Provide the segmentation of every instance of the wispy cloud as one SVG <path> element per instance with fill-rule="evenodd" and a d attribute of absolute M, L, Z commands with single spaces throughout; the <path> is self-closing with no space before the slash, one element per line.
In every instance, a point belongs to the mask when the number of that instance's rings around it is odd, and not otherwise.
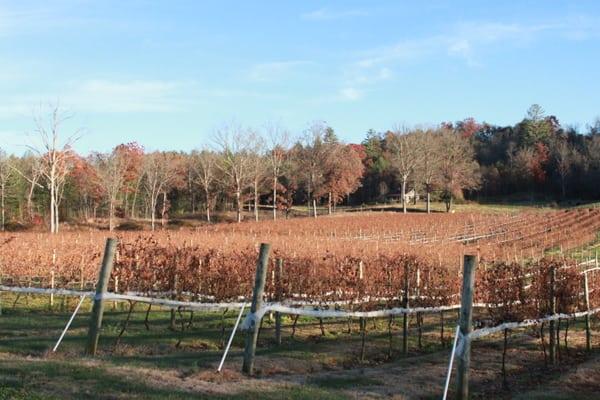
<path fill-rule="evenodd" d="M 315 21 L 327 21 L 354 17 L 369 16 L 369 11 L 360 9 L 336 10 L 331 10 L 327 8 L 322 8 L 301 14 L 301 18 L 306 20 Z"/>
<path fill-rule="evenodd" d="M 32 34 L 59 28 L 64 27 L 72 28 L 77 27 L 84 27 L 88 28 L 93 20 L 66 13 L 70 8 L 62 8 L 59 4 L 55 4 L 51 7 L 45 7 L 41 6 L 33 7 L 21 6 L 16 2 L 9 7 L 5 4 L 0 6 L 0 37 L 5 37 L 23 34 Z"/>
<path fill-rule="evenodd" d="M 142 81 L 138 80 L 126 82 L 117 82 L 102 80 L 90 80 L 77 85 L 72 91 L 65 96 L 64 101 L 73 104 L 86 111 L 119 113 L 126 112 L 170 112 L 180 110 L 182 106 L 181 93 L 184 86 L 182 82 L 168 81 Z"/>
<path fill-rule="evenodd" d="M 576 27 L 572 22 L 572 17 L 559 21 L 539 23 L 468 22 L 455 25 L 449 31 L 420 38 L 411 38 L 402 40 L 392 45 L 374 48 L 364 52 L 362 56 L 355 62 L 355 66 L 366 69 L 406 61 L 417 60 L 432 55 L 443 54 L 461 58 L 471 66 L 480 65 L 479 53 L 501 43 L 519 47 L 527 45 L 547 35 L 553 34 L 565 39 L 571 39 L 578 37 L 588 37 L 592 35 L 597 35 L 600 31 L 589 19 L 576 19 L 582 22 Z"/>
<path fill-rule="evenodd" d="M 295 60 L 291 61 L 283 61 L 263 63 L 257 64 L 251 67 L 249 74 L 250 79 L 256 81 L 261 81 L 263 82 L 279 80 L 285 78 L 290 73 L 297 70 L 303 66 L 307 66 L 311 62 L 299 60 Z"/>
<path fill-rule="evenodd" d="M 375 47 L 355 54 L 348 62 L 341 66 L 338 100 L 353 101 L 360 99 L 371 89 L 383 82 L 393 79 L 397 68 L 408 63 L 417 63 L 433 57 L 449 57 L 460 61 L 469 67 L 483 67 L 485 63 L 484 54 L 489 53 L 500 46 L 518 48 L 526 47 L 537 41 L 550 38 L 575 39 L 588 38 L 600 32 L 596 25 L 588 17 L 575 19 L 566 17 L 562 20 L 533 23 L 475 22 L 466 22 L 454 25 L 445 31 L 422 37 L 403 39 L 391 45 Z"/>
<path fill-rule="evenodd" d="M 36 93 L 12 95 L 6 94 L 0 96 L 0 118 L 21 117 L 30 115 L 37 105 L 50 99 L 57 99 L 66 107 L 76 112 L 107 113 L 160 113 L 181 111 L 187 109 L 191 102 L 189 92 L 194 86 L 194 82 L 164 81 L 144 81 L 140 80 L 126 81 L 88 80 L 66 85 L 66 89 L 60 93 Z"/>
<path fill-rule="evenodd" d="M 339 92 L 339 95 L 342 100 L 349 101 L 356 101 L 362 98 L 363 97 L 363 93 L 359 90 L 353 87 L 344 87 L 346 88 L 342 88 Z"/>

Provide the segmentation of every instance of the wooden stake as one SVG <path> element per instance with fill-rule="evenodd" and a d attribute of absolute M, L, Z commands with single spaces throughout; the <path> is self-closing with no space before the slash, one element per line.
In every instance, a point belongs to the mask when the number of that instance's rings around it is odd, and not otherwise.
<path fill-rule="evenodd" d="M 404 269 L 404 296 L 403 307 L 408 310 L 409 304 L 409 268 L 407 263 Z M 403 317 L 403 342 L 402 349 L 403 355 L 407 355 L 408 349 L 408 314 L 404 312 Z"/>
<path fill-rule="evenodd" d="M 283 289 L 282 285 L 283 271 L 283 259 L 278 259 L 275 271 L 275 281 L 276 301 L 280 303 L 283 299 Z M 282 341 L 282 335 L 281 331 L 282 323 L 282 317 L 281 313 L 277 312 L 275 314 L 275 340 L 277 345 L 281 345 Z"/>
<path fill-rule="evenodd" d="M 460 321 L 459 320 L 460 332 L 463 337 L 467 337 L 472 331 L 472 314 L 474 290 L 474 281 L 476 266 L 476 257 L 472 255 L 465 255 L 463 266 L 463 281 L 461 298 Z M 464 348 L 462 356 L 459 356 L 457 366 L 458 370 L 457 399 L 466 400 L 469 398 L 469 379 L 470 357 L 470 341 L 466 340 L 463 344 Z"/>
<path fill-rule="evenodd" d="M 556 364 L 556 336 L 555 321 L 551 320 L 549 323 L 549 360 L 551 365 Z M 550 274 L 550 311 L 553 316 L 556 312 L 555 285 L 556 275 L 556 271 L 554 266 L 552 266 L 549 272 Z"/>
<path fill-rule="evenodd" d="M 588 313 L 585 317 L 586 340 L 586 349 L 589 353 L 591 350 L 591 339 L 590 320 L 590 316 Z M 590 308 L 589 297 L 589 291 L 588 278 L 587 273 L 584 273 L 584 290 L 586 310 L 589 312 Z"/>
<path fill-rule="evenodd" d="M 256 271 L 255 283 L 253 293 L 251 308 L 250 313 L 254 314 L 262 307 L 264 290 L 266 280 L 268 265 L 268 260 L 270 249 L 270 244 L 262 243 L 260 247 L 260 251 Z M 252 320 L 249 328 L 245 332 L 245 348 L 243 358 L 242 372 L 249 375 L 254 374 L 254 362 L 259 330 L 259 321 Z"/>
<path fill-rule="evenodd" d="M 94 299 L 88 334 L 86 353 L 91 356 L 95 356 L 99 339 L 104 309 L 104 303 L 102 297 L 107 291 L 108 284 L 113 266 L 115 250 L 117 244 L 117 240 L 113 238 L 108 238 L 106 243 L 98 281 L 96 288 L 96 295 Z"/>

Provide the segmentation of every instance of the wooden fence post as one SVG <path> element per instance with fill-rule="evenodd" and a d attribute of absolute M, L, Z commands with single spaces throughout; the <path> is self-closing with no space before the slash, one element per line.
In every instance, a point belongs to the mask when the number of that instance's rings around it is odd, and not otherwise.
<path fill-rule="evenodd" d="M 86 351 L 88 355 L 94 356 L 96 353 L 100 332 L 104 309 L 104 302 L 102 297 L 107 291 L 108 284 L 113 266 L 115 250 L 117 244 L 117 240 L 113 238 L 108 238 L 106 242 L 105 248 L 98 281 L 96 287 L 96 295 L 93 301 L 93 305 L 90 323 L 89 327 Z"/>
<path fill-rule="evenodd" d="M 0 286 L 2 283 L 2 271 L 0 268 Z M 2 306 L 1 297 L 0 300 L 0 315 L 2 315 Z M 0 291 L 0 297 L 1 295 L 2 291 L 1 293 Z"/>
<path fill-rule="evenodd" d="M 591 341 L 590 320 L 590 316 L 588 313 L 585 317 L 586 340 L 586 349 L 589 353 L 591 350 Z M 584 275 L 584 289 L 585 301 L 586 311 L 588 312 L 590 311 L 589 294 L 589 289 L 587 271 Z"/>
<path fill-rule="evenodd" d="M 172 291 L 171 299 L 173 300 L 177 300 L 178 298 L 178 293 L 179 277 L 177 273 L 176 272 L 173 278 Z M 173 308 L 171 308 L 170 313 L 170 320 L 169 329 L 173 331 L 177 330 L 176 329 L 176 310 Z"/>
<path fill-rule="evenodd" d="M 408 310 L 409 307 L 409 269 L 408 264 L 405 264 L 404 273 L 404 292 L 403 307 Z M 402 349 L 403 355 L 407 355 L 408 349 L 408 314 L 404 312 L 403 319 L 403 345 Z"/>
<path fill-rule="evenodd" d="M 459 323 L 460 329 L 460 333 L 463 337 L 463 347 L 462 354 L 458 356 L 457 369 L 458 382 L 457 385 L 457 399 L 461 400 L 465 400 L 469 398 L 469 379 L 470 357 L 470 340 L 464 340 L 472 332 L 472 314 L 474 291 L 474 281 L 476 266 L 476 256 L 470 255 L 465 255 L 463 265 L 463 282 L 462 287 L 460 317 Z"/>
<path fill-rule="evenodd" d="M 256 274 L 250 313 L 255 314 L 262 307 L 264 290 L 268 266 L 268 260 L 270 249 L 270 244 L 262 243 L 260 247 L 259 259 L 257 263 Z M 254 371 L 254 361 L 259 330 L 260 325 L 260 321 L 252 320 L 250 325 L 245 331 L 245 348 L 243 358 L 242 372 L 251 376 Z"/>
<path fill-rule="evenodd" d="M 555 325 L 555 321 L 552 319 L 549 323 L 549 358 L 552 365 L 556 363 L 556 349 L 557 345 L 556 342 Z M 553 316 L 556 312 L 555 284 L 556 276 L 556 271 L 554 266 L 551 266 L 549 273 L 550 273 L 550 311 Z"/>
<path fill-rule="evenodd" d="M 280 257 L 277 261 L 275 272 L 275 298 L 277 302 L 281 302 L 283 299 L 283 289 L 282 285 L 283 271 L 283 261 Z M 282 341 L 282 334 L 281 330 L 282 324 L 282 317 L 281 313 L 277 312 L 275 314 L 275 339 L 277 345 L 281 345 Z"/>
<path fill-rule="evenodd" d="M 55 274 L 54 270 L 51 270 L 50 275 L 50 286 L 52 290 L 55 289 Z M 49 301 L 49 305 L 50 309 L 52 309 L 54 304 L 54 293 L 51 292 L 50 295 Z"/>

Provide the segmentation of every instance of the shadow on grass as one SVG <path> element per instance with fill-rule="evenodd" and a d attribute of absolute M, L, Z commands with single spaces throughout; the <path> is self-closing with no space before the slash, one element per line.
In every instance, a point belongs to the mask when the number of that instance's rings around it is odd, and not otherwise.
<path fill-rule="evenodd" d="M 304 386 L 292 386 L 280 388 L 276 391 L 242 391 L 238 393 L 224 394 L 190 392 L 172 387 L 151 385 L 135 376 L 127 376 L 127 373 L 120 370 L 112 373 L 102 367 L 63 362 L 38 360 L 34 361 L 11 361 L 0 361 L 0 399 L 137 399 L 159 400 L 208 399 L 298 399 L 312 399 L 335 400 L 346 398 L 318 387 Z"/>

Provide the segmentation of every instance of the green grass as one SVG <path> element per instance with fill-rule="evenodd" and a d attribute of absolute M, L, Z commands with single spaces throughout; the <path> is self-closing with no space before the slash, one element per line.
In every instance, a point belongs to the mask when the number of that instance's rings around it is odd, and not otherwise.
<path fill-rule="evenodd" d="M 170 311 L 154 308 L 149 317 L 150 331 L 144 325 L 146 305 L 135 306 L 128 328 L 116 347 L 116 341 L 127 313 L 126 309 L 113 309 L 111 301 L 107 304 L 97 358 L 93 359 L 84 356 L 90 306 L 88 300 L 84 303 L 56 354 L 50 352 L 70 316 L 75 304 L 74 298 L 61 310 L 62 298 L 56 297 L 53 309 L 49 309 L 47 296 L 21 296 L 15 304 L 16 296 L 2 292 L 2 313 L 0 320 L 0 399 L 121 399 L 190 399 L 190 391 L 162 388 L 123 372 L 147 369 L 179 376 L 189 376 L 214 370 L 222 354 L 221 313 L 195 313 L 192 327 L 181 332 L 169 330 Z M 274 358 L 320 365 L 331 363 L 352 363 L 356 355 L 330 350 L 342 341 L 353 346 L 360 342 L 355 321 L 352 335 L 345 334 L 346 322 L 342 320 L 339 326 L 326 324 L 327 334 L 320 337 L 317 321 L 306 318 L 299 318 L 297 339 L 291 339 L 289 325 L 286 329 L 283 346 L 272 346 L 272 322 L 266 318 L 257 357 L 264 359 Z M 341 379 L 330 385 L 317 381 L 302 385 L 279 385 L 276 390 L 244 391 L 222 396 L 194 393 L 194 398 L 253 399 L 336 399 L 347 398 L 343 391 L 353 386 Z M 243 339 L 241 335 L 236 335 L 226 366 L 236 371 L 240 368 Z M 237 316 L 232 310 L 224 317 L 226 341 Z M 370 344 L 386 341 L 384 333 L 370 333 Z M 356 383 L 365 386 L 378 383 L 363 378 Z M 184 322 L 188 321 L 189 313 L 184 313 Z M 382 322 L 378 327 L 383 329 L 386 323 Z"/>
<path fill-rule="evenodd" d="M 358 361 L 361 338 L 358 332 L 358 321 L 353 322 L 351 335 L 347 331 L 347 320 L 325 320 L 325 335 L 321 335 L 318 320 L 307 318 L 299 318 L 296 338 L 291 338 L 290 318 L 286 318 L 282 346 L 274 346 L 272 324 L 266 317 L 257 352 L 257 378 L 249 379 L 240 374 L 243 341 L 241 335 L 236 337 L 222 375 L 214 373 L 222 354 L 221 343 L 221 313 L 196 313 L 193 326 L 184 332 L 168 330 L 170 311 L 156 309 L 149 315 L 150 331 L 144 325 L 146 306 L 139 305 L 134 309 L 130 324 L 119 345 L 114 346 L 127 312 L 118 308 L 113 311 L 111 301 L 107 304 L 98 355 L 93 359 L 84 354 L 90 305 L 86 302 L 56 355 L 49 353 L 76 303 L 72 299 L 68 310 L 60 311 L 60 297 L 53 311 L 48 309 L 48 298 L 40 296 L 22 297 L 13 309 L 14 295 L 2 293 L 3 312 L 0 318 L 0 399 L 148 399 L 153 400 L 176 399 L 336 399 L 355 398 L 358 394 L 376 392 L 390 384 L 389 375 L 385 381 L 379 373 L 362 373 L 372 368 L 396 368 L 400 371 L 413 369 L 420 364 L 425 372 L 429 365 L 446 364 L 450 349 L 439 344 L 439 315 L 425 316 L 422 349 L 418 350 L 417 335 L 413 319 L 407 356 L 400 355 L 402 318 L 396 319 L 393 334 L 393 360 L 386 358 L 389 342 L 386 319 L 369 320 L 365 362 Z M 501 351 L 501 340 L 496 338 L 475 343 L 498 355 Z M 447 312 L 445 316 L 447 343 L 451 338 L 457 313 Z M 232 311 L 226 314 L 226 340 L 237 315 Z M 520 345 L 522 350 L 539 352 L 537 341 Z M 583 332 L 583 322 L 579 321 L 569 329 Z M 214 392 L 215 387 L 231 388 L 226 392 Z M 193 381 L 200 386 L 186 384 Z M 517 333 L 511 343 L 520 337 Z M 175 346 L 181 340 L 180 348 Z"/>
<path fill-rule="evenodd" d="M 345 398 L 340 395 L 317 387 L 286 387 L 280 388 L 276 391 L 250 391 L 229 395 L 205 394 L 191 393 L 185 390 L 171 388 L 161 388 L 127 375 L 120 371 L 111 372 L 110 367 L 94 366 L 86 366 L 76 362 L 39 360 L 34 362 L 12 361 L 0 361 L 0 399 L 137 399 L 160 400 L 215 399 L 253 399 L 257 398 L 268 399 L 338 399 Z"/>

